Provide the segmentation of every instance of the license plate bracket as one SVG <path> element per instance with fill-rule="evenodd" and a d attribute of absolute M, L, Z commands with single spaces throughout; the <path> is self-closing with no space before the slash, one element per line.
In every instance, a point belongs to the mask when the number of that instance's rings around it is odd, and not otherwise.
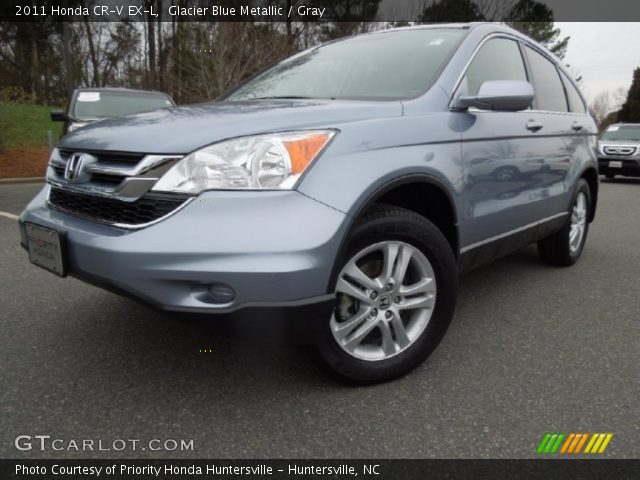
<path fill-rule="evenodd" d="M 623 165 L 622 161 L 609 161 L 608 166 L 610 168 L 622 168 L 623 166 Z"/>
<path fill-rule="evenodd" d="M 29 223 L 25 223 L 26 236 L 30 262 L 55 274 L 62 277 L 66 276 L 67 272 L 66 251 L 66 234 L 42 226 Z"/>

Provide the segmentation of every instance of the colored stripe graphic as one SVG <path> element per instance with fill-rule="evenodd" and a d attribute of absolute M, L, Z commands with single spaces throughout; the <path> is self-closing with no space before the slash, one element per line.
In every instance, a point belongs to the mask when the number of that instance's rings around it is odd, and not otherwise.
<path fill-rule="evenodd" d="M 561 443 L 565 436 L 565 434 L 558 434 L 557 440 L 551 449 L 550 453 L 556 453 L 559 448 Z"/>
<path fill-rule="evenodd" d="M 553 454 L 557 453 L 564 454 L 578 454 L 582 453 L 591 454 L 597 453 L 599 454 L 604 453 L 613 436 L 613 433 L 572 433 L 549 433 L 545 434 L 536 451 L 540 454 Z"/>
<path fill-rule="evenodd" d="M 583 435 L 582 433 L 582 437 L 577 445 L 575 450 L 574 453 L 576 454 L 580 453 L 582 448 L 586 441 L 589 435 L 588 433 L 584 433 Z"/>
<path fill-rule="evenodd" d="M 613 434 L 611 433 L 607 433 L 605 439 L 601 445 L 599 450 L 598 453 L 600 454 L 604 453 L 605 450 L 613 436 Z"/>
<path fill-rule="evenodd" d="M 564 444 L 560 452 L 561 454 L 567 453 L 567 451 L 569 447 L 573 441 L 575 437 L 575 435 L 576 434 L 572 433 L 568 435 L 567 439 Z"/>
<path fill-rule="evenodd" d="M 537 449 L 537 453 L 543 453 L 544 451 L 544 449 L 549 440 L 551 436 L 551 434 L 546 434 L 543 439 L 539 445 Z"/>

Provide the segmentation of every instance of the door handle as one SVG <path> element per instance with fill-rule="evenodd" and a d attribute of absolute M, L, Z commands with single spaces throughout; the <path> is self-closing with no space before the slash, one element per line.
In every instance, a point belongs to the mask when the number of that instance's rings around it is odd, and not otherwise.
<path fill-rule="evenodd" d="M 578 123 L 579 122 L 573 122 L 572 127 L 573 130 L 577 132 L 583 129 L 583 125 Z"/>
<path fill-rule="evenodd" d="M 526 125 L 527 129 L 533 132 L 536 132 L 540 130 L 544 127 L 543 123 L 534 120 L 530 120 Z"/>

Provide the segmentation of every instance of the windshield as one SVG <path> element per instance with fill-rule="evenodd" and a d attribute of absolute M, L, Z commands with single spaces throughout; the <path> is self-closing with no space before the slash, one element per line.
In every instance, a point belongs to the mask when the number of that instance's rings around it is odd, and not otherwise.
<path fill-rule="evenodd" d="M 465 32 L 461 29 L 432 28 L 400 31 L 362 36 L 336 42 L 304 52 L 281 62 L 239 88 L 225 99 L 234 101 L 262 98 L 395 99 L 413 98 L 425 93 Z"/>
<path fill-rule="evenodd" d="M 640 141 L 640 125 L 636 125 L 624 126 L 615 125 L 609 127 L 607 131 L 600 137 L 604 140 L 635 141 Z"/>
<path fill-rule="evenodd" d="M 77 120 L 88 120 L 111 117 L 116 117 L 136 113 L 153 110 L 174 105 L 167 95 L 163 94 L 143 94 L 97 91 L 80 91 L 77 96 L 71 116 Z"/>

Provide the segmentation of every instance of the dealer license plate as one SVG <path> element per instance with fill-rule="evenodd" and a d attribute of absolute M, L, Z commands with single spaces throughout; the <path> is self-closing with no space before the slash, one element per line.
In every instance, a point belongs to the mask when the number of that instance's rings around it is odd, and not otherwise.
<path fill-rule="evenodd" d="M 28 223 L 25 225 L 29 258 L 32 263 L 60 276 L 66 275 L 63 247 L 63 237 L 60 233 L 50 229 L 32 224 Z"/>

